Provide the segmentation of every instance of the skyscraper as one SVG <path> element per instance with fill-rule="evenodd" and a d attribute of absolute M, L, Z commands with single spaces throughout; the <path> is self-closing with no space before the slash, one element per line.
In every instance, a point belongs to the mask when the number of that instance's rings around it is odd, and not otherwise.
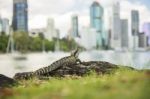
<path fill-rule="evenodd" d="M 0 34 L 1 36 L 2 28 L 2 20 L 0 15 Z"/>
<path fill-rule="evenodd" d="M 15 31 L 21 31 L 28 32 L 28 5 L 27 0 L 13 0 L 13 20 L 12 24 L 14 32 Z"/>
<path fill-rule="evenodd" d="M 121 47 L 121 27 L 120 23 L 121 25 L 120 18 L 120 3 L 118 2 L 114 2 L 112 9 L 112 22 L 111 26 L 112 24 L 111 33 L 112 33 L 111 36 L 111 47 L 115 49 L 120 49 Z"/>
<path fill-rule="evenodd" d="M 143 26 L 143 31 L 148 38 L 148 45 L 150 45 L 150 22 L 146 22 L 148 23 L 144 23 Z"/>
<path fill-rule="evenodd" d="M 48 18 L 47 22 L 46 35 L 45 33 L 46 39 L 47 39 L 51 41 L 52 39 L 57 38 L 57 32 L 58 32 L 56 28 L 55 27 L 55 20 L 52 18 Z"/>
<path fill-rule="evenodd" d="M 99 3 L 95 1 L 95 3 L 94 1 L 90 8 L 90 24 L 92 28 L 96 29 L 97 33 L 97 47 L 103 47 L 103 46 L 105 42 L 104 36 L 102 35 L 104 35 L 103 32 L 103 18 L 104 12 L 103 8 Z"/>
<path fill-rule="evenodd" d="M 139 27 L 139 11 L 135 10 L 132 10 L 131 13 L 131 31 L 133 38 L 133 47 L 132 45 L 133 49 L 136 49 L 138 46 L 138 41 Z"/>
<path fill-rule="evenodd" d="M 3 20 L 2 18 L 2 31 L 5 32 L 6 35 L 9 35 L 9 30 L 10 28 L 9 23 L 9 19 L 4 18 Z"/>
<path fill-rule="evenodd" d="M 139 12 L 136 10 L 132 10 L 131 13 L 131 24 L 132 34 L 133 36 L 137 36 L 139 32 Z"/>
<path fill-rule="evenodd" d="M 72 18 L 72 37 L 78 37 L 79 36 L 78 23 L 78 16 L 77 15 L 73 15 Z"/>
<path fill-rule="evenodd" d="M 128 29 L 128 20 L 126 19 L 122 19 L 121 22 L 121 46 L 122 48 L 126 48 L 126 50 L 129 46 L 129 44 L 128 46 L 129 42 Z"/>
<path fill-rule="evenodd" d="M 139 44 L 138 42 L 139 46 L 137 47 L 142 48 L 146 48 L 147 46 L 147 35 L 146 37 L 145 33 L 140 33 L 138 34 L 139 38 Z"/>
<path fill-rule="evenodd" d="M 81 41 L 79 43 L 80 45 L 84 47 L 84 48 L 88 50 L 95 49 L 96 47 L 96 41 L 97 33 L 95 29 L 88 27 L 83 27 L 81 30 L 81 40 L 80 38 Z"/>

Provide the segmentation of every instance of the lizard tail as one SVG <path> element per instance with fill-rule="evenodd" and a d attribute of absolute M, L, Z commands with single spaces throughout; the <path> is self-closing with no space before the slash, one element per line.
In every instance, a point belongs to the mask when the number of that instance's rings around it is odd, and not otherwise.
<path fill-rule="evenodd" d="M 32 78 L 34 74 L 33 72 L 24 72 L 22 73 L 16 73 L 14 77 L 12 77 L 16 80 L 27 80 Z"/>

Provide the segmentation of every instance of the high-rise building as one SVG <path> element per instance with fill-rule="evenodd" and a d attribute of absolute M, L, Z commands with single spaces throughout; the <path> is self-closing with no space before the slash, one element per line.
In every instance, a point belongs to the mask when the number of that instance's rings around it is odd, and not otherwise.
<path fill-rule="evenodd" d="M 146 22 L 148 23 L 144 23 L 143 26 L 143 31 L 146 35 L 148 39 L 148 45 L 150 45 L 150 22 Z"/>
<path fill-rule="evenodd" d="M 139 48 L 146 48 L 147 46 L 147 38 L 145 34 L 144 33 L 140 33 L 138 34 L 139 38 L 139 42 L 138 45 L 139 43 Z"/>
<path fill-rule="evenodd" d="M 139 11 L 135 10 L 132 10 L 131 13 L 131 24 L 132 34 L 133 36 L 138 35 L 139 31 Z"/>
<path fill-rule="evenodd" d="M 110 50 L 111 46 L 111 29 L 109 29 L 108 32 L 108 37 L 107 42 L 107 46 Z"/>
<path fill-rule="evenodd" d="M 79 40 L 82 40 L 78 42 L 79 44 L 88 50 L 95 49 L 96 47 L 96 41 L 97 33 L 95 29 L 88 27 L 83 27 L 81 30 L 81 39 Z"/>
<path fill-rule="evenodd" d="M 2 18 L 2 31 L 7 35 L 9 35 L 10 26 L 9 25 L 9 19 L 4 18 L 3 20 Z"/>
<path fill-rule="evenodd" d="M 120 3 L 118 2 L 114 2 L 112 9 L 112 22 L 111 26 L 112 24 L 111 33 L 112 33 L 111 36 L 111 47 L 115 49 L 120 49 L 121 47 L 121 27 L 120 23 L 121 25 L 120 20 Z"/>
<path fill-rule="evenodd" d="M 55 28 L 55 22 L 53 18 L 49 18 L 47 21 L 47 26 L 45 34 L 46 39 L 50 40 L 50 41 L 55 38 L 58 38 L 59 30 Z"/>
<path fill-rule="evenodd" d="M 132 48 L 134 49 L 138 48 L 138 44 L 139 46 L 138 41 L 139 27 L 139 11 L 135 10 L 132 10 L 131 13 L 131 31 L 133 39 L 133 40 Z"/>
<path fill-rule="evenodd" d="M 13 20 L 12 24 L 14 32 L 15 31 L 21 31 L 28 32 L 28 5 L 27 0 L 13 0 Z"/>
<path fill-rule="evenodd" d="M 55 24 L 54 19 L 50 18 L 47 20 L 47 24 L 46 33 L 45 35 L 47 39 L 51 41 L 53 39 L 55 32 Z"/>
<path fill-rule="evenodd" d="M 92 28 L 96 29 L 97 33 L 97 40 L 96 38 L 97 42 L 97 47 L 99 48 L 104 46 L 105 42 L 103 31 L 103 20 L 104 10 L 102 6 L 97 2 L 96 1 L 94 2 L 93 3 L 90 8 L 90 22 L 91 28 Z"/>
<path fill-rule="evenodd" d="M 2 20 L 0 16 L 0 34 L 1 36 L 2 28 Z"/>
<path fill-rule="evenodd" d="M 149 41 L 149 37 L 147 35 L 146 38 L 146 46 L 149 47 L 150 47 Z"/>
<path fill-rule="evenodd" d="M 55 51 L 60 51 L 60 41 L 59 43 L 60 36 L 59 29 L 56 29 L 56 34 L 54 38 L 56 39 L 55 44 Z"/>
<path fill-rule="evenodd" d="M 122 19 L 121 22 L 121 47 L 124 48 L 128 49 L 129 45 L 128 46 L 129 42 L 128 29 L 128 20 L 126 19 Z"/>
<path fill-rule="evenodd" d="M 55 31 L 56 33 L 54 38 L 60 39 L 60 33 L 59 29 L 55 29 Z"/>
<path fill-rule="evenodd" d="M 72 34 L 71 32 L 73 39 L 75 37 L 79 37 L 78 22 L 78 16 L 77 15 L 73 15 L 72 18 Z"/>

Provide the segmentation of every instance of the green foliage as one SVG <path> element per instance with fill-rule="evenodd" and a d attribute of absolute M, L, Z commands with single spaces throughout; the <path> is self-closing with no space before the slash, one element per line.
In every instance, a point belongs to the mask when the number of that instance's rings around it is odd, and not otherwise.
<path fill-rule="evenodd" d="M 29 33 L 19 31 L 14 33 L 13 32 L 14 46 L 15 50 L 16 50 L 23 53 L 30 52 L 39 52 L 43 51 L 44 48 L 46 52 L 47 51 L 54 51 L 55 47 L 56 42 L 57 44 L 58 39 L 54 39 L 51 41 L 50 41 L 46 39 L 43 38 L 45 38 L 43 34 L 40 33 L 38 37 L 31 37 L 27 34 Z M 65 51 L 69 51 L 73 50 L 78 46 L 74 40 L 70 40 L 63 38 L 64 39 L 60 39 L 59 42 L 60 46 L 60 50 Z M 8 43 L 9 37 L 4 34 L 6 33 L 3 33 L 0 37 L 0 52 L 6 52 L 7 45 Z"/>
<path fill-rule="evenodd" d="M 60 46 L 61 44 L 60 49 L 64 51 L 69 51 L 73 50 L 78 46 L 75 42 L 74 40 L 68 40 L 64 38 L 65 39 L 61 39 L 60 42 Z"/>
<path fill-rule="evenodd" d="M 42 51 L 42 40 L 38 37 L 34 37 L 36 38 L 30 38 L 30 42 L 29 47 L 30 51 Z"/>
<path fill-rule="evenodd" d="M 4 52 L 2 53 L 6 52 L 7 45 L 8 43 L 8 38 L 10 38 L 6 35 L 5 34 L 4 32 L 3 32 L 0 37 L 0 52 Z"/>
<path fill-rule="evenodd" d="M 41 51 L 44 49 L 42 48 L 44 43 L 45 48 L 45 51 L 53 51 L 54 49 L 54 42 L 53 41 L 49 41 L 45 39 L 41 39 L 40 37 L 36 37 L 34 38 L 30 38 L 31 40 L 30 39 L 30 44 L 28 45 L 30 45 L 29 49 L 31 50 L 29 51 Z"/>
<path fill-rule="evenodd" d="M 16 50 L 24 53 L 25 52 L 38 52 L 43 50 L 43 46 L 45 46 L 45 50 L 47 51 L 54 50 L 54 42 L 51 42 L 45 39 L 44 40 L 44 36 L 43 34 L 39 34 L 39 36 L 37 37 L 30 37 L 29 38 L 28 33 L 22 32 L 15 32 L 13 38 L 14 36 Z"/>
<path fill-rule="evenodd" d="M 54 51 L 54 45 L 55 47 L 54 43 L 55 45 L 54 41 L 52 41 L 44 40 L 45 48 L 46 51 Z"/>
<path fill-rule="evenodd" d="M 23 52 L 23 53 L 28 51 L 28 47 L 29 45 L 30 39 L 28 35 L 28 33 L 24 32 L 15 32 L 13 35 L 15 46 L 16 50 L 21 51 L 19 52 Z"/>

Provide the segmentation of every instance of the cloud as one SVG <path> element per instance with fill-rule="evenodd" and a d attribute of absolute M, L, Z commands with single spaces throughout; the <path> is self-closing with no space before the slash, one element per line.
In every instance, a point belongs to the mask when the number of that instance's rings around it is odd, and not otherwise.
<path fill-rule="evenodd" d="M 29 1 L 29 7 L 30 7 L 29 9 L 31 14 L 34 15 L 42 14 L 43 15 L 60 14 L 64 13 L 70 10 L 68 9 L 71 8 L 73 6 L 74 2 L 74 0 L 58 0 L 60 1 L 52 0 L 37 0 L 39 1 L 35 0 L 29 0 L 31 1 L 27 0 Z"/>
<path fill-rule="evenodd" d="M 0 14 L 2 17 L 6 17 L 10 19 L 12 18 L 12 0 L 7 0 L 3 1 L 5 0 L 0 0 Z"/>

